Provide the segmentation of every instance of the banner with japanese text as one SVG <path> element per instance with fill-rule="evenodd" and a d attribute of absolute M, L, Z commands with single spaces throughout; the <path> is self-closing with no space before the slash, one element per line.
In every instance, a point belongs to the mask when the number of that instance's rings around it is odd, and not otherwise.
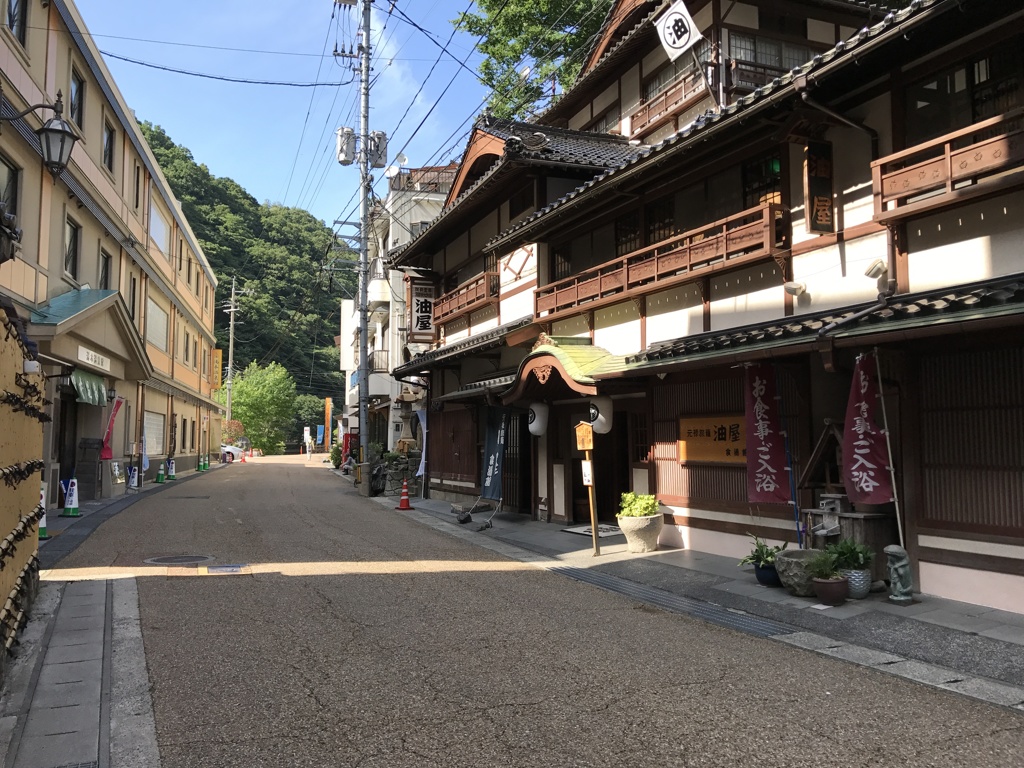
<path fill-rule="evenodd" d="M 496 408 L 488 408 L 487 415 L 487 426 L 485 440 L 484 463 L 482 468 L 481 491 L 481 498 L 496 500 L 502 499 L 502 471 L 507 429 L 507 414 L 505 410 Z"/>
<path fill-rule="evenodd" d="M 774 369 L 770 364 L 753 364 L 746 367 L 745 392 L 745 403 L 747 450 L 747 477 L 748 499 L 750 503 L 791 503 L 791 497 L 784 438 L 781 427 Z"/>
<path fill-rule="evenodd" d="M 99 458 L 102 460 L 109 460 L 113 458 L 111 442 L 113 428 L 116 417 L 121 407 L 125 401 L 124 398 L 118 397 L 114 401 L 111 408 L 104 436 Z"/>
<path fill-rule="evenodd" d="M 842 450 L 844 484 L 850 501 L 854 503 L 883 504 L 893 501 L 893 491 L 889 469 L 890 462 L 886 437 L 878 418 L 880 411 L 877 364 L 877 359 L 872 353 L 859 356 L 855 366 L 845 419 Z"/>

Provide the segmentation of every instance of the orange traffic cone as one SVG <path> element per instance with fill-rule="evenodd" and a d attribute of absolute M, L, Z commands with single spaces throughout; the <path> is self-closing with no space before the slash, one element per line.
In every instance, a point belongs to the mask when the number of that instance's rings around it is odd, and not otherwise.
<path fill-rule="evenodd" d="M 407 479 L 403 479 L 403 483 L 400 500 L 400 505 L 394 509 L 401 510 L 411 510 L 415 509 L 410 504 Z"/>
<path fill-rule="evenodd" d="M 246 452 L 243 450 L 241 453 L 241 463 L 246 463 Z"/>

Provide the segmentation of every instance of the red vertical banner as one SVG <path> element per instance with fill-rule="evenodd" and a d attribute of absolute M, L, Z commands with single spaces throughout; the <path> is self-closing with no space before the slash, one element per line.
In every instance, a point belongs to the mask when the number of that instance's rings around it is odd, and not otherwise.
<path fill-rule="evenodd" d="M 752 364 L 746 367 L 745 398 L 748 500 L 752 503 L 774 503 L 787 504 L 791 502 L 790 485 L 786 462 L 785 442 L 781 430 L 773 366 L 766 364 Z"/>
<path fill-rule="evenodd" d="M 879 423 L 880 410 L 877 365 L 877 358 L 872 354 L 863 354 L 858 358 L 855 366 L 845 419 L 842 450 L 843 458 L 843 478 L 848 497 L 853 503 L 884 504 L 893 501 L 889 456 L 885 433 Z"/>
<path fill-rule="evenodd" d="M 100 460 L 110 460 L 113 456 L 111 444 L 112 431 L 114 426 L 115 419 L 124 401 L 122 397 L 117 397 L 112 404 L 107 427 L 104 436 L 100 454 Z"/>

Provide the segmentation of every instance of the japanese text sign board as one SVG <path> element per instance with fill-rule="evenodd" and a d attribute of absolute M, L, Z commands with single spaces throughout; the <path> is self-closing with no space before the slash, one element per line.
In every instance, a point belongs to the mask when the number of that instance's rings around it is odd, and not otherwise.
<path fill-rule="evenodd" d="M 575 428 L 576 441 L 577 449 L 581 451 L 589 451 L 593 450 L 593 429 L 590 424 L 585 422 L 577 425 Z"/>
<path fill-rule="evenodd" d="M 782 431 L 774 368 L 768 364 L 753 364 L 746 367 L 745 378 L 746 431 L 748 438 L 750 455 L 747 467 L 747 483 L 748 501 L 752 503 L 787 503 L 791 501 L 790 484 L 785 447 L 785 437 Z"/>
<path fill-rule="evenodd" d="M 408 339 L 412 342 L 425 343 L 434 342 L 435 332 L 433 321 L 434 301 L 434 287 L 431 282 L 410 280 L 409 322 Z"/>
<path fill-rule="evenodd" d="M 820 234 L 830 234 L 835 232 L 832 148 L 829 142 L 809 141 L 805 148 L 804 168 L 805 208 L 806 229 L 809 233 Z"/>
<path fill-rule="evenodd" d="M 685 3 L 681 0 L 672 5 L 667 11 L 656 23 L 660 41 L 670 60 L 673 61 L 692 47 L 702 36 L 696 27 L 686 7 Z"/>
<path fill-rule="evenodd" d="M 679 435 L 677 443 L 678 459 L 679 463 L 696 462 L 707 462 L 745 464 L 746 460 L 746 443 L 745 422 L 743 414 L 729 414 L 679 418 Z"/>
<path fill-rule="evenodd" d="M 877 363 L 875 356 L 871 354 L 860 355 L 855 365 L 844 425 L 842 452 L 844 485 L 851 502 L 877 505 L 891 502 L 894 498 L 890 472 L 890 457 L 884 429 L 880 425 L 880 410 Z"/>

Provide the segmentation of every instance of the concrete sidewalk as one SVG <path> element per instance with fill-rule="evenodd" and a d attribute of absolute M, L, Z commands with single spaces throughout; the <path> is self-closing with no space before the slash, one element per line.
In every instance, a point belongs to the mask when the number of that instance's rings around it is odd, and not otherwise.
<path fill-rule="evenodd" d="M 601 555 L 594 558 L 591 537 L 565 532 L 562 525 L 535 521 L 516 513 L 474 512 L 471 524 L 459 525 L 448 501 L 412 498 L 413 512 L 398 512 L 514 558 L 666 608 L 855 663 L 1024 712 L 1024 615 L 920 594 L 909 608 L 890 604 L 885 593 L 872 594 L 863 600 L 850 600 L 840 607 L 824 607 L 814 598 L 795 597 L 783 589 L 764 587 L 755 582 L 752 566 L 738 567 L 734 559 L 691 550 L 668 549 L 646 554 L 628 554 L 623 535 L 600 538 Z M 398 497 L 388 496 L 371 499 L 391 511 L 399 505 Z"/>

